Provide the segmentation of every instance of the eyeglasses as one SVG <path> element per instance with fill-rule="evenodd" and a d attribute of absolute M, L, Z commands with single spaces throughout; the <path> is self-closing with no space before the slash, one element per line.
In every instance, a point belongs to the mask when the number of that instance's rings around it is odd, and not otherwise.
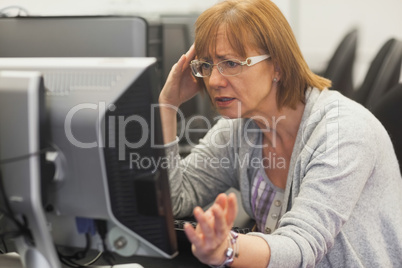
<path fill-rule="evenodd" d="M 244 61 L 234 59 L 224 60 L 216 64 L 214 64 L 207 62 L 196 60 L 191 61 L 190 65 L 192 72 L 195 77 L 206 77 L 210 76 L 212 72 L 213 66 L 217 66 L 218 71 L 225 76 L 234 76 L 240 74 L 244 65 L 251 66 L 271 57 L 268 55 L 261 55 L 257 56 L 249 57 Z"/>

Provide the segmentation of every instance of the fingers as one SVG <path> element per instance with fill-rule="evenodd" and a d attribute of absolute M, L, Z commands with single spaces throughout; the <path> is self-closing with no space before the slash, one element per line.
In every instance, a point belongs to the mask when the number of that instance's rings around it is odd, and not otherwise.
<path fill-rule="evenodd" d="M 194 43 L 187 52 L 180 57 L 178 61 L 173 67 L 174 68 L 178 68 L 175 70 L 182 70 L 182 71 L 186 68 L 188 68 L 188 66 L 190 63 L 195 57 L 195 52 Z"/>
<path fill-rule="evenodd" d="M 187 59 L 186 55 L 183 54 L 176 63 L 176 64 L 173 65 L 170 74 L 169 72 L 168 80 L 169 82 L 174 81 L 180 83 L 181 80 L 186 71 L 188 72 L 190 71 L 189 67 L 189 63 Z"/>
<path fill-rule="evenodd" d="M 192 45 L 188 51 L 187 51 L 185 55 L 187 56 L 185 57 L 189 60 L 187 61 L 190 61 L 194 59 L 196 54 L 195 49 L 195 47 L 193 43 Z"/>
<path fill-rule="evenodd" d="M 214 219 L 211 211 L 204 212 L 199 206 L 194 209 L 194 216 L 198 222 L 196 230 L 192 225 L 187 223 L 183 226 L 188 239 L 196 248 L 202 248 L 206 245 L 213 246 L 215 238 L 213 227 L 214 223 Z"/>
<path fill-rule="evenodd" d="M 220 193 L 222 194 L 219 194 L 215 200 L 215 204 L 217 204 L 224 210 L 226 209 L 227 205 L 227 195 L 224 193 Z"/>
<path fill-rule="evenodd" d="M 186 234 L 187 237 L 191 243 L 192 244 L 196 247 L 198 248 L 202 247 L 203 242 L 201 238 L 202 237 L 199 237 L 196 231 L 192 225 L 188 223 L 187 222 L 184 226 L 184 230 Z"/>
<path fill-rule="evenodd" d="M 237 216 L 238 210 L 237 199 L 235 194 L 234 193 L 230 193 L 228 197 L 227 204 L 227 210 L 226 219 L 228 224 L 232 227 L 233 227 L 233 224 Z"/>
<path fill-rule="evenodd" d="M 214 216 L 215 222 L 214 229 L 214 233 L 217 239 L 222 240 L 223 240 L 227 237 L 229 230 L 232 227 L 228 226 L 225 215 L 225 213 L 220 206 L 215 204 L 211 209 L 212 209 Z"/>
<path fill-rule="evenodd" d="M 195 209 L 194 214 L 194 215 L 197 220 L 199 229 L 203 236 L 205 242 L 206 241 L 213 241 L 215 238 L 214 225 L 217 225 L 216 224 L 213 213 L 209 210 L 205 212 L 203 212 L 201 208 Z"/>
<path fill-rule="evenodd" d="M 211 208 L 204 212 L 201 207 L 196 207 L 193 212 L 196 220 L 197 220 L 200 231 L 206 239 L 212 238 L 216 235 L 221 236 L 222 234 L 226 234 L 226 230 L 228 230 L 228 226 L 232 225 L 237 215 L 237 203 L 236 196 L 232 193 L 227 196 L 224 194 L 220 194 Z"/>
<path fill-rule="evenodd" d="M 221 194 L 216 199 L 214 204 L 205 212 L 199 207 L 194 208 L 194 216 L 198 223 L 196 229 L 190 224 L 185 224 L 184 229 L 187 236 L 192 245 L 192 249 L 195 256 L 205 263 L 220 263 L 225 249 L 227 248 L 227 239 L 229 232 L 233 225 L 233 222 L 237 214 L 237 204 L 236 197 L 233 193 L 228 196 L 225 194 Z"/>
<path fill-rule="evenodd" d="M 235 194 L 231 192 L 228 196 L 224 193 L 219 195 L 218 196 L 215 201 L 215 204 L 217 204 L 221 207 L 225 214 L 227 224 L 231 226 L 232 227 L 238 211 L 237 203 L 237 199 Z"/>
<path fill-rule="evenodd" d="M 172 69 L 177 72 L 178 71 L 183 69 L 183 66 L 187 65 L 186 64 L 187 58 L 186 60 L 186 55 L 183 54 L 179 59 L 177 63 L 174 65 Z"/>
<path fill-rule="evenodd" d="M 185 60 L 183 61 L 183 65 L 181 66 L 182 70 L 189 68 L 189 65 L 191 61 L 195 58 L 195 52 L 194 43 L 190 48 L 186 53 L 186 54 L 182 55 L 185 57 Z"/>
<path fill-rule="evenodd" d="M 236 218 L 237 212 L 237 207 L 236 198 L 234 194 L 227 196 L 224 194 L 220 194 L 215 201 L 211 208 L 205 212 L 202 209 L 198 207 L 194 209 L 194 215 L 198 223 L 198 231 L 203 234 L 203 238 L 207 241 L 215 240 L 220 241 L 224 240 L 227 236 L 229 231 L 233 226 L 234 219 Z"/>

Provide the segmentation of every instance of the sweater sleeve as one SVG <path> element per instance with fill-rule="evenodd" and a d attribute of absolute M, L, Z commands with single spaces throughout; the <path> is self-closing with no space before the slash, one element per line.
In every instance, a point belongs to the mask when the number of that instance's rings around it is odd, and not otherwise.
<path fill-rule="evenodd" d="M 374 141 L 378 138 L 387 138 L 386 134 L 377 135 L 373 129 L 381 126 L 367 113 L 358 111 L 349 111 L 348 107 L 335 103 L 325 106 L 326 111 L 318 115 L 312 115 L 302 128 L 299 139 L 299 145 L 303 148 L 298 156 L 294 169 L 290 173 L 293 182 L 292 191 L 291 209 L 284 214 L 279 223 L 278 229 L 271 235 L 253 234 L 263 237 L 269 245 L 271 250 L 271 255 L 269 267 L 295 267 L 314 267 L 328 252 L 334 244 L 335 239 L 351 215 L 365 187 L 369 187 L 370 178 L 376 163 L 376 155 L 377 149 Z"/>
<path fill-rule="evenodd" d="M 195 206 L 204 206 L 213 201 L 218 194 L 225 191 L 232 186 L 238 187 L 238 181 L 235 175 L 233 157 L 233 152 L 234 148 L 233 144 L 234 120 L 221 119 L 210 129 L 204 138 L 200 140 L 199 144 L 193 148 L 190 154 L 186 158 L 181 159 L 178 152 L 178 143 L 171 143 L 165 148 L 166 154 L 170 159 L 169 174 L 169 178 L 174 217 L 183 217 L 190 216 Z"/>

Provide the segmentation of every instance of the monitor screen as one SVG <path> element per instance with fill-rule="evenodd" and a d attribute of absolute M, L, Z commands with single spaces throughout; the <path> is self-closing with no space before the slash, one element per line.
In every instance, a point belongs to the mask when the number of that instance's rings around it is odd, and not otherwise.
<path fill-rule="evenodd" d="M 53 175 L 41 177 L 42 201 L 48 227 L 55 245 L 77 247 L 86 247 L 86 234 L 91 234 L 92 248 L 103 250 L 106 245 L 109 250 L 124 256 L 143 255 L 170 258 L 177 254 L 177 249 L 166 166 L 160 163 L 166 160 L 162 147 L 162 133 L 157 102 L 159 91 L 157 82 L 154 58 L 2 58 L 0 62 L 0 70 L 23 71 L 37 71 L 43 74 L 47 123 L 39 123 L 41 128 L 48 128 L 41 134 L 46 136 L 46 161 L 52 166 L 41 173 Z M 20 138 L 15 134 L 16 143 Z M 7 177 L 3 181 L 11 182 Z"/>

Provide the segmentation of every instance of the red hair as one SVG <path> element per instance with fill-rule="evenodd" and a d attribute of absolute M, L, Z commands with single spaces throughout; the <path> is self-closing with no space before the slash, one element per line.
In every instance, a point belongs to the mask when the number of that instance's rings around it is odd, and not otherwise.
<path fill-rule="evenodd" d="M 225 26 L 228 40 L 233 49 L 238 52 L 240 56 L 246 58 L 246 48 L 252 48 L 263 51 L 269 55 L 280 71 L 281 77 L 278 83 L 277 103 L 279 108 L 287 106 L 295 109 L 297 102 L 305 102 L 305 92 L 308 87 L 315 87 L 321 90 L 332 85 L 330 81 L 313 73 L 309 68 L 303 57 L 291 28 L 284 16 L 279 9 L 272 1 L 266 0 L 228 0 L 219 3 L 208 9 L 200 15 L 195 24 L 195 48 L 197 57 L 201 58 L 209 56 L 210 52 L 214 50 L 216 46 L 216 36 L 220 26 Z"/>

